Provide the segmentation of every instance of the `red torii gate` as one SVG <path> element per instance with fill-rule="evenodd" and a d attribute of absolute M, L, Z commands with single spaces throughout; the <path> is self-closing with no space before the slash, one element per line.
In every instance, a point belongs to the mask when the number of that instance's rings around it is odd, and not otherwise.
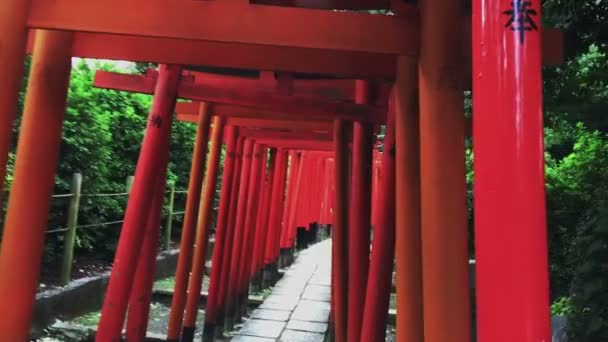
<path fill-rule="evenodd" d="M 180 2 L 178 6 L 168 6 L 160 0 L 106 1 L 102 3 L 91 0 L 4 0 L 0 5 L 0 87 L 8 94 L 0 100 L 1 158 L 6 157 L 27 36 L 27 28 L 59 30 L 37 32 L 32 69 L 0 259 L 0 303 L 16 311 L 0 323 L 0 330 L 9 341 L 27 339 L 50 195 L 60 139 L 72 48 L 77 46 L 108 51 L 115 58 L 123 53 L 146 60 L 186 64 L 208 58 L 210 65 L 285 71 L 317 72 L 366 78 L 395 78 L 396 198 L 385 203 L 397 206 L 398 338 L 420 341 L 467 341 L 470 335 L 466 256 L 466 235 L 462 147 L 464 124 L 462 112 L 463 66 L 459 61 L 467 30 L 460 1 L 423 0 L 419 8 L 389 2 L 398 15 L 384 16 L 297 8 L 251 5 L 244 1 Z M 476 92 L 474 124 L 475 138 L 478 314 L 479 339 L 495 341 L 536 341 L 549 339 L 548 285 L 544 212 L 541 91 L 541 29 L 516 26 L 520 21 L 503 16 L 515 4 L 507 0 L 484 0 L 473 3 L 473 85 Z M 154 182 L 162 177 L 156 151 L 164 151 L 172 99 L 176 96 L 180 67 L 161 66 L 151 124 L 142 148 L 132 196 L 125 221 L 140 223 L 153 195 L 144 182 Z M 346 227 L 344 169 L 345 141 L 337 138 L 335 167 L 337 172 L 335 230 L 343 234 Z M 345 298 L 336 298 L 334 317 L 337 341 L 347 341 Z M 540 23 L 540 5 L 532 0 L 533 19 Z M 342 139 L 344 125 L 339 119 L 333 133 Z M 420 125 L 418 119 L 415 84 L 419 84 Z M 138 234 L 128 233 L 122 244 L 129 245 Z M 524 196 L 534 199 L 534 205 L 520 201 Z M 522 303 L 532 296 L 533 303 Z M 336 286 L 344 288 L 343 279 Z"/>
<path fill-rule="evenodd" d="M 169 340 L 178 338 L 182 319 L 181 314 L 186 307 L 182 340 L 191 340 L 194 335 L 196 316 L 198 309 L 199 296 L 202 279 L 202 266 L 204 262 L 205 248 L 209 235 L 206 229 L 210 207 L 202 208 L 198 216 L 203 218 L 198 225 L 204 229 L 198 232 L 192 272 L 188 287 L 188 300 L 185 304 L 186 289 L 185 285 L 191 263 L 190 259 L 191 239 L 190 227 L 185 227 L 181 242 L 187 253 L 182 252 L 179 260 L 168 335 Z M 331 150 L 332 146 L 330 132 L 315 131 L 307 132 L 278 132 L 266 129 L 257 122 L 260 128 L 239 130 L 239 135 L 251 139 L 255 139 L 257 149 L 267 145 L 279 145 L 283 148 L 300 149 L 318 149 Z M 268 86 L 273 80 L 268 78 L 258 81 L 239 78 L 196 73 L 184 73 L 185 77 L 193 76 L 201 81 L 192 83 L 190 79 L 183 80 L 177 91 L 179 96 L 189 98 L 193 97 L 192 92 L 200 92 L 200 88 L 205 86 L 205 82 L 217 85 L 216 94 L 221 90 L 230 91 L 231 88 L 225 89 L 225 84 L 252 92 L 256 90 L 250 86 Z M 145 76 L 127 75 L 99 71 L 95 78 L 94 85 L 107 88 L 141 92 L 150 92 L 157 77 L 156 72 L 148 72 Z M 290 93 L 294 93 L 293 89 L 304 90 L 316 97 L 325 93 L 336 94 L 342 91 L 340 88 L 354 83 L 354 81 L 343 80 L 334 82 L 316 81 L 293 82 L 288 80 L 289 83 L 279 84 L 286 86 Z M 232 112 L 231 107 L 214 104 L 208 104 L 203 106 L 198 103 L 178 103 L 176 110 L 180 111 L 180 105 L 186 110 L 193 110 L 196 106 L 197 113 L 212 112 L 218 114 L 226 110 L 233 115 L 239 115 Z M 238 307 L 241 303 L 248 287 L 248 278 L 230 280 L 219 287 L 236 283 L 240 284 L 238 291 L 244 293 L 237 293 L 240 300 L 234 304 Z M 216 317 L 215 298 L 206 319 L 206 328 L 212 335 Z M 246 209 L 245 226 L 251 226 L 255 209 L 250 209 L 249 204 Z M 205 187 L 207 196 L 204 201 L 211 201 L 211 196 L 214 186 L 207 183 Z M 275 86 L 267 88 L 266 95 L 271 96 L 279 90 L 284 90 Z M 257 187 L 258 173 L 251 175 L 251 186 Z M 250 197 L 258 191 L 254 188 L 247 191 L 251 202 L 259 202 Z M 242 257 L 237 269 L 243 269 L 243 263 L 249 257 Z M 186 212 L 185 225 L 190 215 L 197 216 L 196 212 Z M 238 103 L 238 99 L 226 98 L 222 101 Z M 220 248 L 216 257 L 216 266 L 222 253 Z M 293 122 L 284 129 L 293 131 Z M 282 101 L 287 104 L 295 98 L 291 97 Z M 250 110 L 249 107 L 234 107 L 242 110 Z M 214 123 L 214 131 L 222 128 Z M 260 249 L 261 240 L 256 245 L 255 249 Z M 266 114 L 265 117 L 273 117 L 277 114 Z M 222 277 L 220 273 L 216 272 L 216 279 Z M 259 166 L 252 166 L 252 170 L 258 170 Z M 217 295 L 210 290 L 210 297 Z M 261 101 L 252 101 L 254 106 Z M 335 115 L 349 115 L 352 108 L 348 113 Z M 296 131 L 303 129 L 296 126 Z M 304 119 L 311 120 L 310 115 Z M 237 254 L 232 258 L 240 258 Z M 248 242 L 251 238 L 244 238 Z"/>

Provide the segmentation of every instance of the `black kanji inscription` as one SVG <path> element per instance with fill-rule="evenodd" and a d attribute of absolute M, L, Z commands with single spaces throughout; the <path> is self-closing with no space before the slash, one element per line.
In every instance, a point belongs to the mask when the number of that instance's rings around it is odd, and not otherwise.
<path fill-rule="evenodd" d="M 532 8 L 532 1 L 520 0 L 513 0 L 511 3 L 511 9 L 503 11 L 503 14 L 509 16 L 509 18 L 505 26 L 513 31 L 519 31 L 520 44 L 524 44 L 526 33 L 530 31 L 538 31 L 538 27 L 534 19 L 538 12 Z"/>
<path fill-rule="evenodd" d="M 162 118 L 158 115 L 153 115 L 149 120 L 149 126 L 153 126 L 157 128 L 160 128 L 162 125 Z"/>

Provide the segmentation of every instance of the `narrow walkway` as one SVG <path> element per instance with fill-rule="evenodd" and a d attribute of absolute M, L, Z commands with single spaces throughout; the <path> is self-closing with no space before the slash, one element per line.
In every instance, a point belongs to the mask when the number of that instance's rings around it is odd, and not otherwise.
<path fill-rule="evenodd" d="M 327 239 L 301 252 L 294 263 L 272 289 L 272 294 L 268 296 L 262 305 L 252 313 L 252 318 L 248 320 L 231 342 L 271 342 L 275 341 L 296 342 L 323 342 L 325 333 L 328 328 L 330 305 L 331 255 L 331 240 Z"/>

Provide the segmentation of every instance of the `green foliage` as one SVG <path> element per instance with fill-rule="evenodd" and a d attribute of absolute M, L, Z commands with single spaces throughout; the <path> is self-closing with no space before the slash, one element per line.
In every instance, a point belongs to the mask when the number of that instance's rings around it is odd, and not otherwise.
<path fill-rule="evenodd" d="M 571 298 L 567 297 L 561 297 L 554 302 L 551 307 L 551 311 L 552 315 L 554 315 L 567 316 L 571 314 L 573 310 L 572 306 L 572 302 Z"/>
<path fill-rule="evenodd" d="M 605 50 L 608 39 L 608 0 L 591 0 L 587 1 L 575 0 L 543 0 L 544 20 L 547 25 L 558 27 L 565 32 L 565 44 L 568 57 L 576 56 L 585 50 L 592 44 L 601 44 Z"/>
<path fill-rule="evenodd" d="M 608 283 L 605 277 L 608 270 L 608 178 L 608 68 L 607 47 L 608 29 L 606 17 L 608 10 L 608 1 L 545 0 L 545 20 L 566 30 L 566 45 L 569 52 L 568 59 L 562 66 L 545 69 L 545 92 L 547 212 L 549 232 L 551 285 L 552 298 L 557 298 L 553 307 L 554 314 L 568 314 L 573 339 L 580 342 L 608 340 Z"/>
<path fill-rule="evenodd" d="M 578 233 L 572 247 L 572 261 L 575 272 L 572 294 L 573 309 L 571 315 L 571 333 L 575 341 L 585 342 L 608 341 L 608 279 L 606 275 L 608 271 L 608 199 L 605 194 L 608 189 L 605 185 L 600 191 L 603 191 L 585 215 L 585 221 Z"/>
<path fill-rule="evenodd" d="M 100 89 L 91 87 L 96 69 L 119 71 L 115 64 L 102 64 L 79 60 L 72 68 L 61 147 L 61 151 L 56 177 L 54 193 L 59 194 L 69 193 L 72 174 L 77 172 L 83 174 L 82 196 L 79 215 L 79 226 L 122 220 L 126 204 L 127 196 L 99 197 L 90 197 L 85 194 L 112 193 L 125 193 L 126 178 L 134 174 L 152 97 L 147 95 Z M 167 178 L 176 183 L 179 190 L 187 187 L 191 156 L 195 134 L 195 125 L 175 121 L 172 132 L 170 164 Z M 76 253 L 92 253 L 110 260 L 113 254 L 120 230 L 120 224 L 103 226 L 94 226 L 77 230 Z M 66 226 L 68 199 L 53 199 L 51 206 L 48 228 L 53 229 Z M 45 246 L 45 262 L 55 262 L 61 253 L 63 244 L 63 234 L 48 234 Z M 176 210 L 181 211 L 184 206 L 185 194 L 177 194 L 176 199 Z M 14 155 L 11 153 L 7 177 L 9 186 L 12 179 Z M 180 228 L 182 216 L 177 216 L 174 226 Z M 175 229 L 174 233 L 179 233 L 179 229 Z M 23 99 L 23 91 L 19 98 Z"/>
<path fill-rule="evenodd" d="M 606 47 L 602 48 L 596 44 L 591 44 L 586 50 L 575 58 L 558 67 L 552 68 L 545 71 L 545 105 L 548 110 L 547 115 L 550 122 L 555 115 L 572 123 L 580 121 L 585 123 L 588 128 L 608 131 L 608 115 L 606 115 L 606 102 L 608 98 L 608 60 Z"/>

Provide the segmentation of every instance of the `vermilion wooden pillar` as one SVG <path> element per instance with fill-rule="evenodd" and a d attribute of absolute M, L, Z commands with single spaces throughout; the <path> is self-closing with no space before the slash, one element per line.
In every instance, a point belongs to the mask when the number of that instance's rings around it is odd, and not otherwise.
<path fill-rule="evenodd" d="M 346 123 L 340 120 L 336 120 L 334 125 L 335 175 L 336 189 L 335 193 L 334 224 L 332 230 L 332 286 L 334 289 L 333 303 L 334 313 L 334 330 L 336 342 L 345 342 L 347 338 L 348 316 L 348 268 L 346 267 L 348 260 L 348 194 L 349 176 L 348 167 L 349 163 L 348 148 L 348 144 L 346 136 Z"/>
<path fill-rule="evenodd" d="M 227 328 L 232 328 L 233 321 L 237 318 L 236 315 L 237 296 L 239 288 L 238 283 L 240 272 L 239 266 L 244 246 L 245 226 L 245 212 L 251 171 L 253 144 L 252 139 L 246 139 L 244 144 L 243 153 L 243 157 L 241 167 L 241 178 L 239 186 L 238 196 L 235 216 L 233 244 L 228 284 L 226 295 L 226 324 Z"/>
<path fill-rule="evenodd" d="M 320 223 L 323 224 L 329 224 L 329 202 L 330 190 L 329 192 L 330 183 L 329 178 L 330 180 L 331 174 L 329 168 L 329 158 L 325 158 L 323 165 L 323 182 L 322 205 Z"/>
<path fill-rule="evenodd" d="M 478 341 L 512 342 L 551 341 L 545 200 L 541 56 L 541 2 L 495 1 L 480 0 L 473 3 L 473 62 L 475 177 L 475 204 L 477 304 L 477 317 Z"/>
<path fill-rule="evenodd" d="M 461 55 L 464 15 L 461 0 L 423 0 L 421 4 L 421 45 L 419 61 L 421 162 L 421 228 L 423 264 L 424 326 L 424 342 L 467 342 L 471 341 L 467 238 L 467 213 L 465 203 L 466 186 L 465 182 L 463 80 Z"/>
<path fill-rule="evenodd" d="M 146 229 L 143 239 L 143 243 L 139 257 L 132 291 L 130 295 L 127 319 L 126 338 L 127 341 L 144 341 L 146 337 L 146 333 L 148 325 L 150 306 L 156 269 L 156 261 L 160 236 L 160 231 L 162 208 L 164 200 L 166 183 L 167 161 L 169 157 L 169 140 L 161 153 L 162 165 L 166 166 L 161 169 L 158 178 L 151 207 L 147 214 Z"/>
<path fill-rule="evenodd" d="M 167 342 L 177 342 L 180 336 L 187 293 L 187 289 L 192 262 L 192 258 L 194 246 L 194 239 L 199 208 L 208 144 L 211 116 L 211 105 L 201 102 L 196 136 L 191 167 L 186 204 L 185 213 L 180 242 L 180 252 L 176 271 L 175 282 L 168 325 L 167 338 Z"/>
<path fill-rule="evenodd" d="M 71 63 L 72 34 L 52 31 L 38 31 L 33 53 L 32 66 L 28 86 L 28 90 L 20 132 L 14 176 L 3 233 L 0 255 L 0 306 L 8 311 L 0 322 L 0 341 L 29 341 L 29 332 L 35 296 L 38 282 L 50 201 L 54 185 L 54 176 L 59 153 Z M 10 109 L 11 101 L 3 98 L 1 110 Z M 10 67 L 10 62 L 19 65 L 14 67 L 21 69 L 23 65 L 15 61 L 7 61 L 9 65 L 4 65 L 4 59 L 1 68 Z M 18 48 L 18 43 L 7 41 L 8 46 L 0 49 Z M 13 13 L 1 13 L 1 20 L 9 20 Z M 8 92 L 0 97 L 11 97 L 15 95 L 9 87 Z M 0 51 L 0 54 L 11 54 L 15 51 Z M 5 151 L 0 151 L 2 155 L 1 160 L 5 158 Z M 17 16 L 22 11 L 15 7 Z M 3 38 L 8 33 L 0 32 Z M 18 30 L 14 33 L 18 35 L 22 32 Z M 16 75 L 5 75 L 10 78 Z"/>
<path fill-rule="evenodd" d="M 416 60 L 410 57 L 398 57 L 398 71 L 394 91 L 396 134 L 396 205 L 398 209 L 396 213 L 396 225 L 397 309 L 399 313 L 397 320 L 398 331 L 397 336 L 398 341 L 422 342 L 424 338 L 423 314 L 422 263 L 420 212 L 420 139 L 417 82 L 417 65 Z M 444 247 L 432 246 L 433 250 Z"/>
<path fill-rule="evenodd" d="M 264 267 L 268 267 L 277 261 L 278 254 L 277 252 L 280 248 L 280 243 L 281 225 L 283 209 L 285 205 L 285 185 L 288 161 L 287 151 L 279 150 L 276 155 L 277 155 L 274 167 L 274 173 L 269 211 L 268 228 L 266 239 L 267 241 L 264 247 Z"/>
<path fill-rule="evenodd" d="M 203 189 L 204 193 L 201 199 L 197 226 L 198 228 L 196 236 L 195 247 L 190 278 L 188 286 L 188 293 L 185 310 L 183 328 L 181 341 L 185 342 L 189 342 L 193 340 L 201 293 L 202 283 L 205 270 L 206 254 L 211 227 L 211 222 L 217 179 L 217 172 L 220 160 L 222 145 L 222 139 L 224 128 L 224 118 L 216 115 L 213 119 L 213 130 L 211 142 L 211 149 L 209 154 L 207 171 L 204 182 Z"/>
<path fill-rule="evenodd" d="M 247 194 L 247 202 L 245 219 L 244 224 L 244 239 L 239 267 L 238 289 L 237 298 L 238 308 L 243 314 L 246 313 L 249 288 L 250 273 L 252 254 L 256 231 L 256 220 L 258 208 L 260 201 L 260 189 L 263 179 L 262 174 L 263 170 L 266 166 L 267 151 L 265 145 L 255 143 L 253 151 L 249 188 Z"/>
<path fill-rule="evenodd" d="M 257 276 L 259 279 L 264 263 L 264 253 L 268 234 L 271 230 L 269 226 L 269 213 L 271 205 L 272 189 L 274 183 L 274 179 L 278 176 L 277 171 L 275 167 L 276 163 L 280 157 L 279 157 L 275 148 L 271 148 L 269 153 L 268 172 L 267 181 L 265 182 L 263 194 L 263 199 L 259 208 L 257 216 L 258 220 L 257 224 L 255 246 L 253 253 L 251 278 Z M 262 178 L 266 178 L 263 174 Z"/>
<path fill-rule="evenodd" d="M 136 169 L 133 187 L 128 202 L 121 234 L 117 248 L 96 337 L 96 341 L 104 342 L 117 340 L 120 338 L 137 264 L 137 260 L 142 244 L 141 236 L 145 230 L 145 218 L 150 207 L 154 189 L 161 169 L 167 166 L 161 164 L 162 158 L 158 158 L 158 151 L 163 149 L 170 137 L 171 127 L 178 83 L 180 78 L 181 67 L 172 65 L 161 65 L 158 79 L 155 90 L 155 95 Z"/>
<path fill-rule="evenodd" d="M 293 248 L 295 242 L 297 227 L 297 220 L 298 210 L 300 210 L 299 205 L 302 201 L 301 195 L 302 191 L 302 181 L 304 177 L 306 164 L 310 158 L 307 154 L 307 152 L 301 152 L 297 164 L 297 170 L 290 207 L 288 212 L 287 225 L 287 231 L 286 248 Z"/>
<path fill-rule="evenodd" d="M 218 298 L 219 302 L 218 325 L 224 328 L 224 321 L 227 316 L 228 308 L 229 297 L 228 292 L 230 288 L 231 267 L 232 259 L 234 253 L 233 249 L 235 241 L 235 230 L 236 214 L 240 187 L 243 157 L 244 152 L 244 138 L 239 137 L 237 144 L 235 171 L 231 188 L 230 203 L 228 215 L 226 245 L 223 255 L 221 274 L 221 283 Z M 232 331 L 232 326 L 227 326 L 225 330 Z M 225 323 L 231 324 L 230 319 Z"/>
<path fill-rule="evenodd" d="M 286 196 L 285 205 L 283 209 L 281 224 L 280 245 L 281 252 L 290 248 L 288 240 L 289 240 L 289 222 L 291 210 L 294 200 L 294 195 L 301 156 L 297 151 L 289 151 L 289 164 L 287 186 L 288 187 Z"/>
<path fill-rule="evenodd" d="M 394 101 L 390 102 L 387 118 L 383 152 L 382 157 L 383 177 L 380 181 L 378 192 L 377 224 L 374 228 L 374 237 L 372 244 L 369 275 L 367 281 L 367 287 L 361 332 L 361 341 L 385 341 L 392 282 L 392 278 L 395 249 L 395 164 L 395 110 Z M 399 328 L 408 326 L 399 323 L 402 318 L 401 313 L 397 317 Z"/>
<path fill-rule="evenodd" d="M 282 231 L 285 227 L 285 190 L 287 179 L 287 166 L 288 168 L 287 159 L 287 151 L 284 150 L 280 165 L 279 174 L 279 190 L 277 208 L 276 226 L 276 230 L 273 235 L 273 259 L 276 261 L 281 253 L 281 235 Z M 289 246 L 293 246 L 293 242 L 292 244 Z"/>
<path fill-rule="evenodd" d="M 212 264 L 207 301 L 205 307 L 205 321 L 204 334 L 206 339 L 212 340 L 214 335 L 218 317 L 219 304 L 220 302 L 219 297 L 221 282 L 222 267 L 224 264 L 224 255 L 228 240 L 228 217 L 230 209 L 230 195 L 232 191 L 232 180 L 235 173 L 236 146 L 237 142 L 236 129 L 233 125 L 225 128 L 225 135 L 226 151 L 222 179 L 222 184 L 215 239 L 212 258 Z"/>
<path fill-rule="evenodd" d="M 381 158 L 383 157 L 383 154 L 379 152 L 379 147 L 377 142 L 374 148 L 373 157 L 372 180 L 372 227 L 375 229 L 378 225 L 379 211 L 380 186 L 380 182 L 383 175 L 382 170 L 383 166 Z"/>
<path fill-rule="evenodd" d="M 373 137 L 373 126 L 355 120 L 353 127 L 352 179 L 349 212 L 348 246 L 349 250 L 348 269 L 348 319 L 349 325 L 348 342 L 359 342 L 360 340 L 368 274 L 370 249 L 371 207 L 371 196 Z M 356 87 L 355 102 L 359 104 L 368 104 L 371 99 L 371 83 L 363 81 L 356 81 Z"/>
<path fill-rule="evenodd" d="M 2 204 L 4 183 L 9 150 L 11 146 L 12 131 L 17 109 L 18 94 L 23 78 L 25 50 L 27 39 L 27 29 L 26 24 L 30 1 L 26 0 L 5 0 L 0 3 L 0 62 L 0 89 L 2 89 L 2 96 L 0 96 L 0 205 Z"/>

